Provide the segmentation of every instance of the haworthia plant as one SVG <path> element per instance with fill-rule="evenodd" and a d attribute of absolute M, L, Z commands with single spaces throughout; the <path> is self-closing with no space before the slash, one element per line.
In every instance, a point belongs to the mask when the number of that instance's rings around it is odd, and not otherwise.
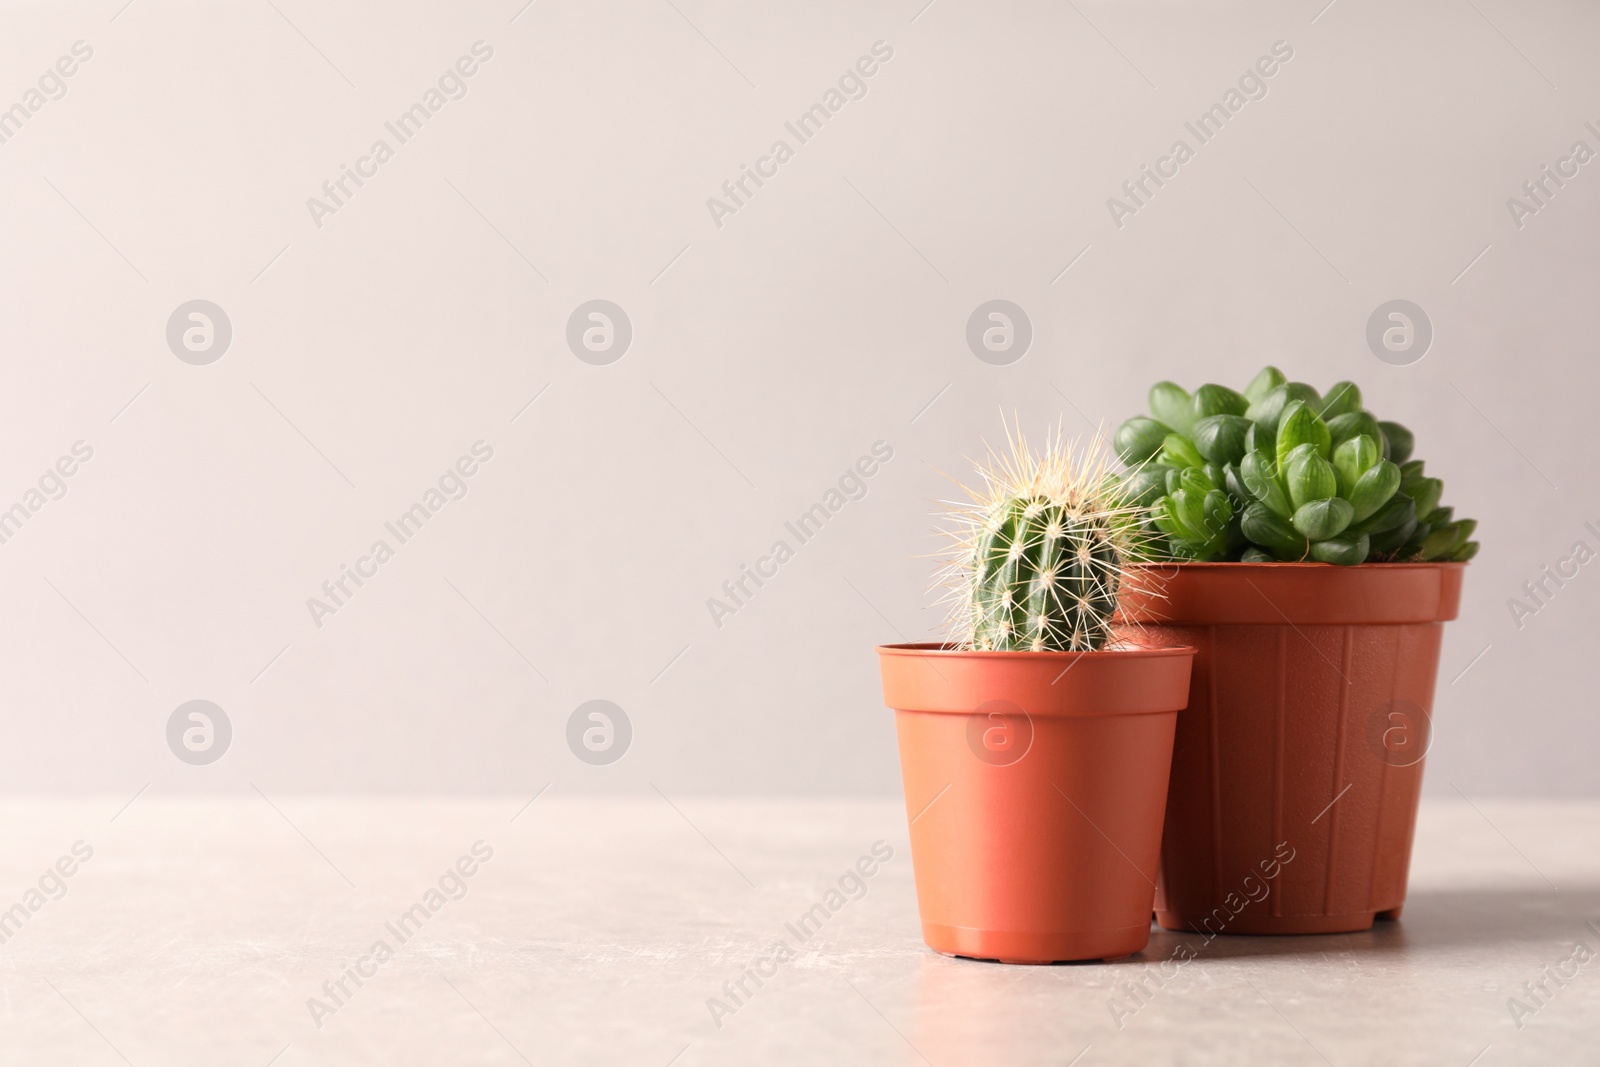
<path fill-rule="evenodd" d="M 1117 453 L 1130 469 L 1123 482 L 1128 499 L 1149 509 L 1149 521 L 1160 536 L 1153 547 L 1172 558 L 1201 561 L 1313 561 L 1350 565 L 1368 562 L 1471 559 L 1477 550 L 1474 519 L 1455 519 L 1452 508 L 1440 506 L 1442 481 L 1424 475 L 1422 461 L 1412 459 L 1414 436 L 1400 423 L 1379 420 L 1365 409 L 1362 393 L 1353 382 L 1338 382 L 1324 394 L 1304 383 L 1288 381 L 1277 367 L 1268 366 L 1240 393 L 1219 385 L 1203 385 L 1192 394 L 1173 382 L 1158 383 L 1149 394 L 1151 416 L 1136 415 L 1122 424 L 1113 439 Z"/>

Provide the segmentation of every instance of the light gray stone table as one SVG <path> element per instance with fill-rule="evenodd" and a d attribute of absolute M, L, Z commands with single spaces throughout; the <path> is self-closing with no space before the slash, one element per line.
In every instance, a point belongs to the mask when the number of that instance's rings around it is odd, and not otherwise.
<path fill-rule="evenodd" d="M 1365 934 L 1314 938 L 1201 938 L 1156 931 L 1145 954 L 1117 963 L 1024 968 L 941 958 L 920 944 L 903 810 L 897 803 L 707 802 L 664 796 L 596 801 L 548 792 L 535 801 L 312 800 L 251 794 L 217 799 L 126 798 L 0 801 L 0 908 L 24 905 L 0 931 L 0 1063 L 36 1065 L 586 1064 L 697 1067 L 725 1064 L 1242 1064 L 1600 1064 L 1600 958 L 1564 964 L 1578 943 L 1600 950 L 1600 804 L 1452 802 L 1424 807 L 1404 921 Z M 836 898 L 827 894 L 880 840 L 894 855 Z M 1198 959 L 1164 980 L 1162 964 L 1182 943 L 1197 946 Z M 1514 996 L 1531 1010 L 1519 1021 L 1507 1003 Z M 371 951 L 380 940 L 393 952 L 381 963 Z"/>

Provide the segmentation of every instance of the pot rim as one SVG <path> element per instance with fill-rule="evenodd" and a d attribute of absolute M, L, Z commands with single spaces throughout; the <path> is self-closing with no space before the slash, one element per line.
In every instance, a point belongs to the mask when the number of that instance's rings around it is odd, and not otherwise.
<path fill-rule="evenodd" d="M 875 649 L 880 655 L 907 656 L 922 658 L 969 658 L 978 659 L 1058 661 L 1063 662 L 1070 659 L 1124 657 L 1155 659 L 1197 655 L 1198 649 L 1191 645 L 1134 646 L 1130 645 L 1086 651 L 1028 650 L 1011 651 L 966 649 L 947 642 L 911 642 L 876 645 Z"/>
<path fill-rule="evenodd" d="M 1129 715 L 1177 713 L 1188 703 L 1191 669 L 1198 650 L 1189 643 L 1076 652 L 1050 651 L 983 651 L 951 647 L 947 642 L 921 642 L 877 646 L 885 704 L 899 713 L 951 713 L 971 717 L 998 700 L 1029 717 L 1062 718 L 1100 718 Z"/>
<path fill-rule="evenodd" d="M 1253 568 L 1274 568 L 1337 571 L 1343 572 L 1383 570 L 1388 571 L 1441 568 L 1463 569 L 1469 565 L 1469 561 L 1420 561 L 1366 562 L 1355 565 L 1342 565 L 1309 560 L 1296 561 L 1247 562 L 1243 561 L 1141 561 L 1128 563 L 1127 567 L 1145 570 L 1174 568 L 1198 570 Z"/>
<path fill-rule="evenodd" d="M 1130 566 L 1139 576 L 1119 606 L 1119 618 L 1129 623 L 1195 625 L 1371 625 L 1441 623 L 1457 617 L 1467 562 L 1447 561 L 1360 564 L 1353 566 L 1300 561 L 1261 563 L 1227 562 L 1141 563 Z"/>

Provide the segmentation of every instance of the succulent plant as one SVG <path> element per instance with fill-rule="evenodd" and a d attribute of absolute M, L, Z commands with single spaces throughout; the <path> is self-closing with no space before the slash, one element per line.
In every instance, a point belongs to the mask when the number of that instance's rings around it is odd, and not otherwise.
<path fill-rule="evenodd" d="M 952 605 L 950 624 L 952 642 L 964 648 L 1001 651 L 1088 651 L 1104 647 L 1110 639 L 1119 597 L 1133 578 L 1126 564 L 1149 557 L 1143 509 L 1130 502 L 1125 482 L 1114 473 L 1112 458 L 1100 439 L 1078 453 L 1064 444 L 1058 429 L 1043 452 L 1035 455 L 1019 433 L 1008 430 L 1009 454 L 993 453 L 978 468 L 982 484 L 966 488 L 968 500 L 951 505 L 952 525 L 946 532 L 954 546 L 942 574 Z"/>
<path fill-rule="evenodd" d="M 1361 392 L 1353 382 L 1338 382 L 1324 395 L 1305 383 L 1289 382 L 1278 368 L 1268 366 L 1240 393 L 1219 385 L 1203 385 L 1192 394 L 1172 382 L 1159 383 L 1150 391 L 1151 416 L 1133 416 L 1114 435 L 1115 451 L 1132 470 L 1125 479 L 1129 501 L 1150 508 L 1150 522 L 1161 538 L 1159 549 L 1173 558 L 1203 561 L 1319 561 L 1347 566 L 1369 561 L 1468 560 L 1477 552 L 1473 519 L 1455 519 L 1452 508 L 1440 506 L 1442 481 L 1424 475 L 1422 461 L 1411 459 L 1414 435 L 1399 423 L 1380 421 L 1365 409 Z"/>

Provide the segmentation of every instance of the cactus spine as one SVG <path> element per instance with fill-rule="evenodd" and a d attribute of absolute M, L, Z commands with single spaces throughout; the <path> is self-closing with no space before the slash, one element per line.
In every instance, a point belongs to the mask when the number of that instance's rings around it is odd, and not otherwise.
<path fill-rule="evenodd" d="M 1099 439 L 1081 455 L 1064 446 L 1058 429 L 1043 454 L 1034 455 L 1019 434 L 1008 431 L 1009 455 L 992 455 L 980 468 L 982 487 L 967 490 L 969 500 L 955 505 L 954 551 L 943 575 L 953 597 L 952 636 L 961 647 L 997 651 L 1090 651 L 1109 643 L 1119 595 L 1130 578 L 1126 564 L 1143 556 L 1142 510 L 1129 502 Z"/>
<path fill-rule="evenodd" d="M 1111 617 L 1115 614 L 1121 558 L 1103 518 L 1077 515 L 1067 506 L 1041 496 L 1004 500 L 993 514 L 993 520 L 981 534 L 974 561 L 975 648 L 998 650 L 1087 650 L 1101 648 L 1109 638 Z"/>

